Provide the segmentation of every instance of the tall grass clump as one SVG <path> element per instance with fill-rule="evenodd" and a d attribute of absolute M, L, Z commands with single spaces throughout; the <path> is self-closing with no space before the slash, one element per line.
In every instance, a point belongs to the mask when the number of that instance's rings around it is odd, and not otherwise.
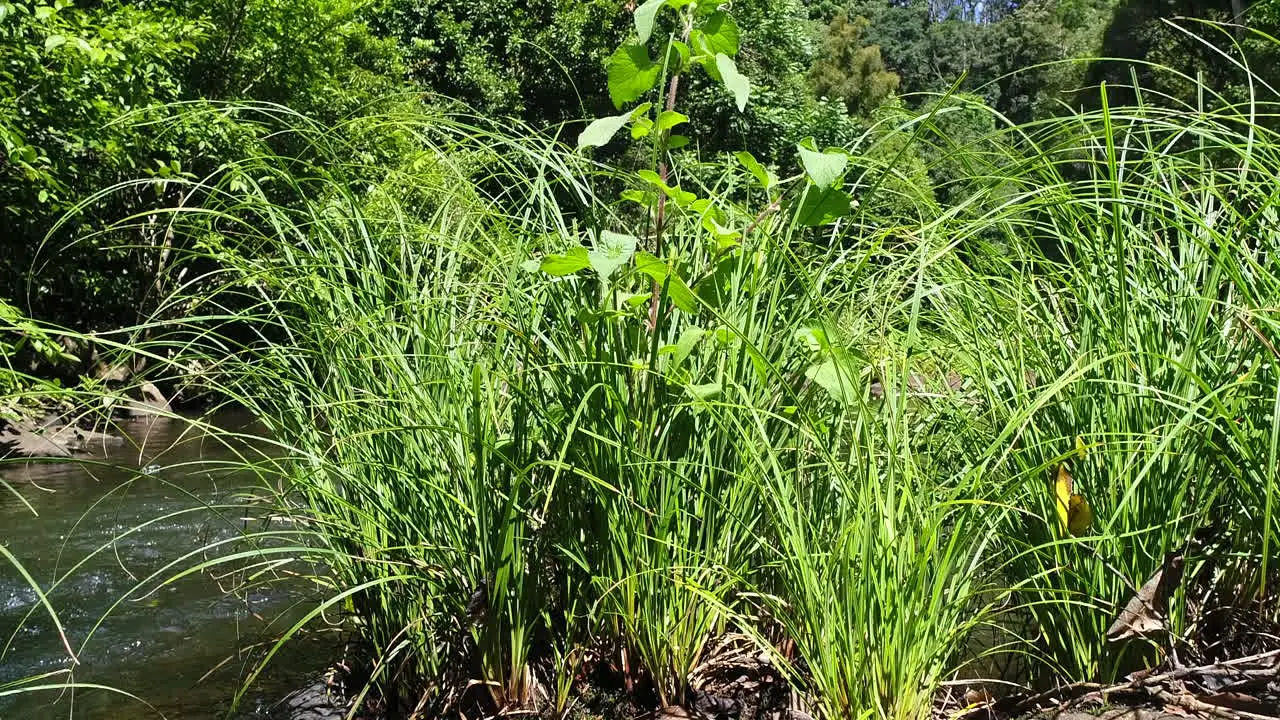
<path fill-rule="evenodd" d="M 335 593 L 322 609 L 342 607 L 371 650 L 369 689 L 394 711 L 539 709 L 562 713 L 591 686 L 614 683 L 641 707 L 690 703 L 725 634 L 746 635 L 820 717 L 923 718 L 943 683 L 995 653 L 1026 659 L 1012 683 L 1112 679 L 1192 635 L 1209 610 L 1271 598 L 1277 536 L 1275 461 L 1280 443 L 1274 337 L 1277 140 L 1261 118 L 1270 104 L 1109 107 L 1000 131 L 947 157 L 972 171 L 960 200 L 945 207 L 919 193 L 894 159 L 927 136 L 928 115 L 868 132 L 853 149 L 798 148 L 797 173 L 783 177 L 745 153 L 720 159 L 673 152 L 678 82 L 653 82 L 666 111 L 646 104 L 586 126 L 573 151 L 558 137 L 462 117 L 384 117 L 418 150 L 377 183 L 337 132 L 300 124 L 286 129 L 330 163 L 300 170 L 286 158 L 262 157 L 225 169 L 200 187 L 201 209 L 185 208 L 175 226 L 197 241 L 179 306 L 182 352 L 202 356 L 225 393 L 250 407 L 291 452 L 279 504 L 324 549 Z M 1177 555 L 1185 556 L 1186 579 L 1174 597 L 1168 636 L 1109 643 L 1105 631 L 1137 587 Z M 1062 524 L 1052 481 L 1064 465 L 1092 510 L 1092 523 Z M 625 127 L 642 144 L 612 165 L 590 157 Z M 749 92 L 717 57 L 717 72 L 741 106 Z M 680 10 L 690 34 L 705 20 L 691 3 Z"/>
<path fill-rule="evenodd" d="M 1016 428 L 998 452 L 1002 499 L 1022 509 L 1001 531 L 1010 583 L 1025 583 L 1019 592 L 1033 628 L 1025 640 L 1048 678 L 1112 679 L 1194 631 L 1195 614 L 1213 606 L 1245 604 L 1270 596 L 1267 586 L 1275 564 L 1276 360 L 1272 336 L 1276 303 L 1274 176 L 1280 168 L 1278 137 L 1260 118 L 1274 115 L 1274 99 L 1245 106 L 1165 107 L 1143 104 L 1078 113 L 1010 131 L 998 144 L 1018 148 L 987 163 L 986 201 L 954 227 L 959 241 L 974 258 L 975 273 L 946 314 L 948 331 L 968 357 L 984 420 L 992 426 Z M 1186 555 L 1184 590 L 1174 599 L 1170 635 L 1126 643 L 1109 643 L 1103 634 L 1138 588 L 1172 555 Z M 1078 536 L 1057 525 L 1052 479 L 1064 463 L 1093 510 L 1093 524 Z"/>
<path fill-rule="evenodd" d="M 222 291 L 196 299 L 184 349 L 216 358 L 222 390 L 249 406 L 291 452 L 290 484 L 279 500 L 326 551 L 336 596 L 374 652 L 373 682 L 386 702 L 408 708 L 460 706 L 566 708 L 588 673 L 616 672 L 620 687 L 657 705 L 686 703 L 718 637 L 735 632 L 754 638 L 825 716 L 918 717 L 939 680 L 953 671 L 969 628 L 984 617 L 975 604 L 991 523 L 973 509 L 973 475 L 931 484 L 937 464 L 916 431 L 942 407 L 954 413 L 953 398 L 906 398 L 907 355 L 889 339 L 914 334 L 919 303 L 901 303 L 955 261 L 949 254 L 890 247 L 882 240 L 831 246 L 796 220 L 801 211 L 774 188 L 743 191 L 748 174 L 732 170 L 688 185 L 718 208 L 718 225 L 745 229 L 719 240 L 690 202 L 670 208 L 661 224 L 666 257 L 650 253 L 654 217 L 601 202 L 596 189 L 634 181 L 534 135 L 512 136 L 455 120 L 397 121 L 422 140 L 424 171 L 359 194 L 343 182 L 340 162 L 315 179 L 279 172 L 275 157 L 236 170 L 206 188 L 206 207 L 183 218 L 221 268 L 189 283 Z M 428 203 L 410 208 L 393 197 L 395 183 L 410 180 Z M 287 207 L 272 201 L 273 183 L 308 201 Z M 842 328 L 842 319 L 874 307 L 871 320 Z M 892 400 L 870 392 L 873 382 L 892 389 Z"/>

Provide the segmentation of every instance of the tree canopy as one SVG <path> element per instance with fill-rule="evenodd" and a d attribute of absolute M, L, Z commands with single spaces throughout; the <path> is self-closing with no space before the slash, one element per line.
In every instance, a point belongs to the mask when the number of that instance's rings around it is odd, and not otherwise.
<path fill-rule="evenodd" d="M 224 103 L 278 104 L 325 123 L 368 117 L 356 144 L 393 164 L 411 155 L 412 141 L 378 119 L 391 103 L 468 108 L 486 117 L 513 116 L 542 131 L 612 111 L 604 80 L 612 50 L 631 36 L 637 4 L 606 0 L 492 2 L 488 0 L 114 0 L 80 4 L 65 0 L 0 0 L 0 193 L 7 230 L 0 265 L 0 294 L 33 316 L 82 328 L 107 327 L 129 321 L 156 291 L 150 284 L 166 242 L 163 228 L 104 233 L 115 221 L 186 201 L 166 179 L 215 177 L 239 159 L 292 140 L 265 131 L 259 120 Z M 688 80 L 685 110 L 703 131 L 695 140 L 706 151 L 747 148 L 766 161 L 782 162 L 806 136 L 828 145 L 855 142 L 877 123 L 931 110 L 942 96 L 955 91 L 1017 123 L 1100 102 L 1100 83 L 1121 96 L 1136 76 L 1152 102 L 1232 102 L 1247 96 L 1234 63 L 1246 62 L 1265 79 L 1280 74 L 1280 56 L 1262 34 L 1280 34 L 1279 4 L 1260 0 L 743 0 L 734 4 L 742 48 L 737 61 L 753 85 L 753 102 L 740 114 L 726 89 L 699 77 Z M 654 33 L 679 40 L 680 30 L 663 14 Z M 94 194 L 126 181 L 134 183 L 126 193 Z M 945 170 L 933 168 L 933 182 L 950 183 Z"/>

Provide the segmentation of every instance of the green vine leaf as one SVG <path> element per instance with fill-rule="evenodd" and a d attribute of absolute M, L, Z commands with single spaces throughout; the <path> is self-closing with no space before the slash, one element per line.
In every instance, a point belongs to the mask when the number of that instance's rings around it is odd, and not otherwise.
<path fill-rule="evenodd" d="M 694 400 L 701 401 L 710 401 L 720 396 L 722 391 L 720 383 L 714 383 L 698 384 L 686 386 L 686 390 Z"/>
<path fill-rule="evenodd" d="M 725 86 L 734 96 L 737 107 L 740 112 L 744 111 L 750 95 L 750 83 L 748 79 L 739 73 L 733 59 L 722 53 L 715 55 L 716 66 Z"/>
<path fill-rule="evenodd" d="M 658 174 L 652 170 L 644 169 L 637 172 L 637 176 L 644 181 L 662 190 L 673 203 L 682 208 L 687 208 L 699 199 L 695 194 L 665 183 Z"/>
<path fill-rule="evenodd" d="M 681 73 L 689 63 L 692 57 L 692 52 L 688 45 L 678 40 L 672 40 L 666 47 L 667 74 L 669 75 Z"/>
<path fill-rule="evenodd" d="M 746 151 L 740 151 L 734 154 L 739 163 L 754 177 L 761 187 L 767 190 L 771 189 L 777 182 L 777 178 L 772 172 L 768 170 L 750 153 Z"/>
<path fill-rule="evenodd" d="M 663 6 L 667 4 L 667 0 L 648 0 L 634 10 L 634 21 L 640 43 L 645 43 L 650 39 L 657 14 Z"/>
<path fill-rule="evenodd" d="M 841 404 L 847 405 L 857 401 L 858 395 L 854 385 L 856 375 L 847 361 L 843 362 L 834 357 L 821 363 L 810 366 L 805 373 L 806 377 L 821 387 L 835 400 Z"/>
<path fill-rule="evenodd" d="M 702 23 L 700 30 L 708 48 L 712 54 L 721 53 L 731 57 L 736 56 L 740 47 L 740 31 L 734 20 L 726 12 L 718 10 L 713 13 Z"/>
<path fill-rule="evenodd" d="M 852 199 L 848 194 L 837 188 L 823 188 L 811 186 L 806 188 L 797 217 L 797 222 L 803 226 L 814 227 L 831 223 L 850 214 Z"/>
<path fill-rule="evenodd" d="M 637 252 L 635 256 L 636 269 L 649 277 L 660 286 L 665 285 L 669 296 L 673 304 L 680 310 L 689 314 L 697 314 L 699 307 L 697 298 L 684 280 L 677 274 L 669 269 L 666 262 L 647 252 Z"/>
<path fill-rule="evenodd" d="M 631 138 L 638 139 L 646 137 L 652 133 L 654 126 L 654 122 L 647 117 L 638 117 L 631 128 Z"/>
<path fill-rule="evenodd" d="M 591 267 L 591 262 L 586 248 L 580 246 L 572 249 L 566 255 L 554 254 L 544 257 L 538 265 L 538 269 L 543 273 L 554 276 L 564 276 L 573 274 L 581 270 Z"/>
<path fill-rule="evenodd" d="M 638 44 L 628 44 L 622 46 L 610 57 L 607 68 L 609 94 L 616 108 L 620 108 L 626 103 L 639 99 L 657 83 L 662 67 L 651 60 L 645 47 Z"/>
<path fill-rule="evenodd" d="M 588 255 L 590 264 L 600 277 L 602 282 L 606 282 L 616 271 L 630 260 L 636 251 L 638 240 L 635 236 L 607 231 L 602 231 Z"/>
<path fill-rule="evenodd" d="M 817 152 L 802 145 L 797 145 L 801 161 L 806 173 L 813 183 L 819 187 L 824 189 L 834 185 L 842 176 L 848 163 L 848 157 L 844 152 L 838 151 Z"/>
<path fill-rule="evenodd" d="M 679 337 L 676 344 L 674 354 L 670 364 L 671 369 L 679 369 L 694 350 L 706 333 L 702 328 L 692 327 L 684 330 Z"/>
<path fill-rule="evenodd" d="M 657 131 L 667 131 L 681 124 L 688 123 L 689 117 L 676 111 L 666 110 L 659 115 L 656 122 Z"/>
<path fill-rule="evenodd" d="M 631 120 L 631 112 L 621 115 L 599 118 L 590 123 L 578 136 L 577 145 L 579 149 L 587 147 L 599 147 L 608 143 L 618 131 Z"/>

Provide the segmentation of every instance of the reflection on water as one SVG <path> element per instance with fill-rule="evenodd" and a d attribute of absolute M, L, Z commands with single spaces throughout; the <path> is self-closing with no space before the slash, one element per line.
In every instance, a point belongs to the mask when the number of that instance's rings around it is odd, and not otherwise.
<path fill-rule="evenodd" d="M 137 589 L 151 575 L 188 555 L 188 559 L 164 572 L 165 577 L 209 557 L 201 548 L 263 528 L 248 494 L 262 488 L 262 477 L 243 468 L 243 459 L 267 459 L 267 445 L 240 441 L 230 446 L 180 420 L 136 420 L 121 424 L 127 440 L 97 448 L 97 456 L 75 463 L 0 463 L 0 476 L 12 489 L 0 488 L 0 540 L 46 590 L 81 664 L 74 672 L 75 682 L 110 685 L 145 699 L 166 717 L 187 720 L 226 717 L 229 701 L 256 655 L 237 653 L 239 649 L 272 640 L 298 616 L 289 608 L 304 599 L 305 584 L 273 582 L 228 595 L 208 573 L 197 573 L 149 593 Z M 33 591 L 9 563 L 0 563 L 0 684 L 71 667 L 60 638 Z M 0 719 L 66 717 L 111 720 L 155 716 L 145 706 L 120 695 L 84 689 L 0 698 Z M 325 664 L 324 650 L 295 646 L 275 663 L 271 676 L 244 701 L 242 717 L 266 717 L 265 708 Z M 243 413 L 221 413 L 210 422 L 222 429 L 251 434 L 259 430 Z"/>

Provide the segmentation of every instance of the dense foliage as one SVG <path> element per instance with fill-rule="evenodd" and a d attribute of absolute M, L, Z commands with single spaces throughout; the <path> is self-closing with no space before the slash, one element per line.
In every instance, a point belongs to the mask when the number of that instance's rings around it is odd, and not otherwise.
<path fill-rule="evenodd" d="M 1274 623 L 1280 536 L 1276 344 L 1280 290 L 1274 181 L 1280 170 L 1273 4 L 1238 0 L 1203 9 L 1215 46 L 1165 20 L 1191 6 L 1162 0 L 898 1 L 589 2 L 118 1 L 87 5 L 0 2 L 2 192 L 14 228 L 0 263 L 0 390 L 26 381 L 13 357 L 64 361 L 58 334 L 27 316 L 91 331 L 142 322 L 113 353 L 152 361 L 147 380 L 190 381 L 249 408 L 269 427 L 278 452 L 252 466 L 272 494 L 273 519 L 248 551 L 197 553 L 200 570 L 228 564 L 255 578 L 300 566 L 327 594 L 308 619 L 339 610 L 361 642 L 359 699 L 389 712 L 566 713 L 607 675 L 635 708 L 689 703 L 729 645 L 769 666 L 819 719 L 921 720 L 965 666 L 994 657 L 996 680 L 1036 690 L 1081 681 L 1110 683 L 1191 643 L 1214 608 Z M 1162 598 L 1162 635 L 1116 641 L 1107 631 L 1119 608 L 1174 555 L 1187 560 L 1186 584 Z M 1095 59 L 1139 47 L 1141 58 Z"/>
<path fill-rule="evenodd" d="M 400 2 L 114 0 L 93 4 L 7 0 L 0 4 L 0 199 L 6 218 L 0 293 L 32 316 L 83 330 L 119 327 L 146 315 L 157 298 L 156 278 L 168 251 L 163 227 L 129 236 L 99 232 L 114 220 L 189 199 L 147 185 L 81 205 L 96 190 L 149 177 L 205 177 L 253 150 L 262 139 L 256 120 L 217 110 L 223 100 L 281 103 L 323 122 L 377 114 L 387 99 L 434 103 L 459 101 L 486 115 L 518 115 L 538 128 L 600 114 L 610 106 L 601 82 L 608 57 L 626 34 L 634 7 L 603 0 L 583 2 Z M 786 162 L 787 148 L 808 135 L 828 145 L 853 143 L 878 116 L 881 106 L 922 109 L 957 84 L 1015 122 L 1049 117 L 1065 107 L 1098 106 L 1089 84 L 1129 85 L 1128 64 L 1072 60 L 1093 55 L 1132 57 L 1181 70 L 1180 77 L 1138 66 L 1138 77 L 1154 96 L 1195 103 L 1197 76 L 1228 102 L 1247 96 L 1248 88 L 1232 84 L 1233 62 L 1166 20 L 1183 15 L 1242 24 L 1235 32 L 1190 27 L 1201 34 L 1234 34 L 1263 80 L 1277 66 L 1274 46 L 1255 33 L 1276 30 L 1276 11 L 1271 3 L 1224 0 L 1215 5 L 1157 0 L 1037 0 L 1004 3 L 868 0 L 752 0 L 733 4 L 741 32 L 743 69 L 757 84 L 756 100 L 745 113 L 732 113 L 728 96 L 695 79 L 686 113 L 705 129 L 699 140 L 703 151 L 747 148 L 766 160 Z M 357 143 L 389 159 L 408 151 L 401 138 L 381 139 L 360 132 Z M 679 32 L 664 19 L 658 33 Z"/>

